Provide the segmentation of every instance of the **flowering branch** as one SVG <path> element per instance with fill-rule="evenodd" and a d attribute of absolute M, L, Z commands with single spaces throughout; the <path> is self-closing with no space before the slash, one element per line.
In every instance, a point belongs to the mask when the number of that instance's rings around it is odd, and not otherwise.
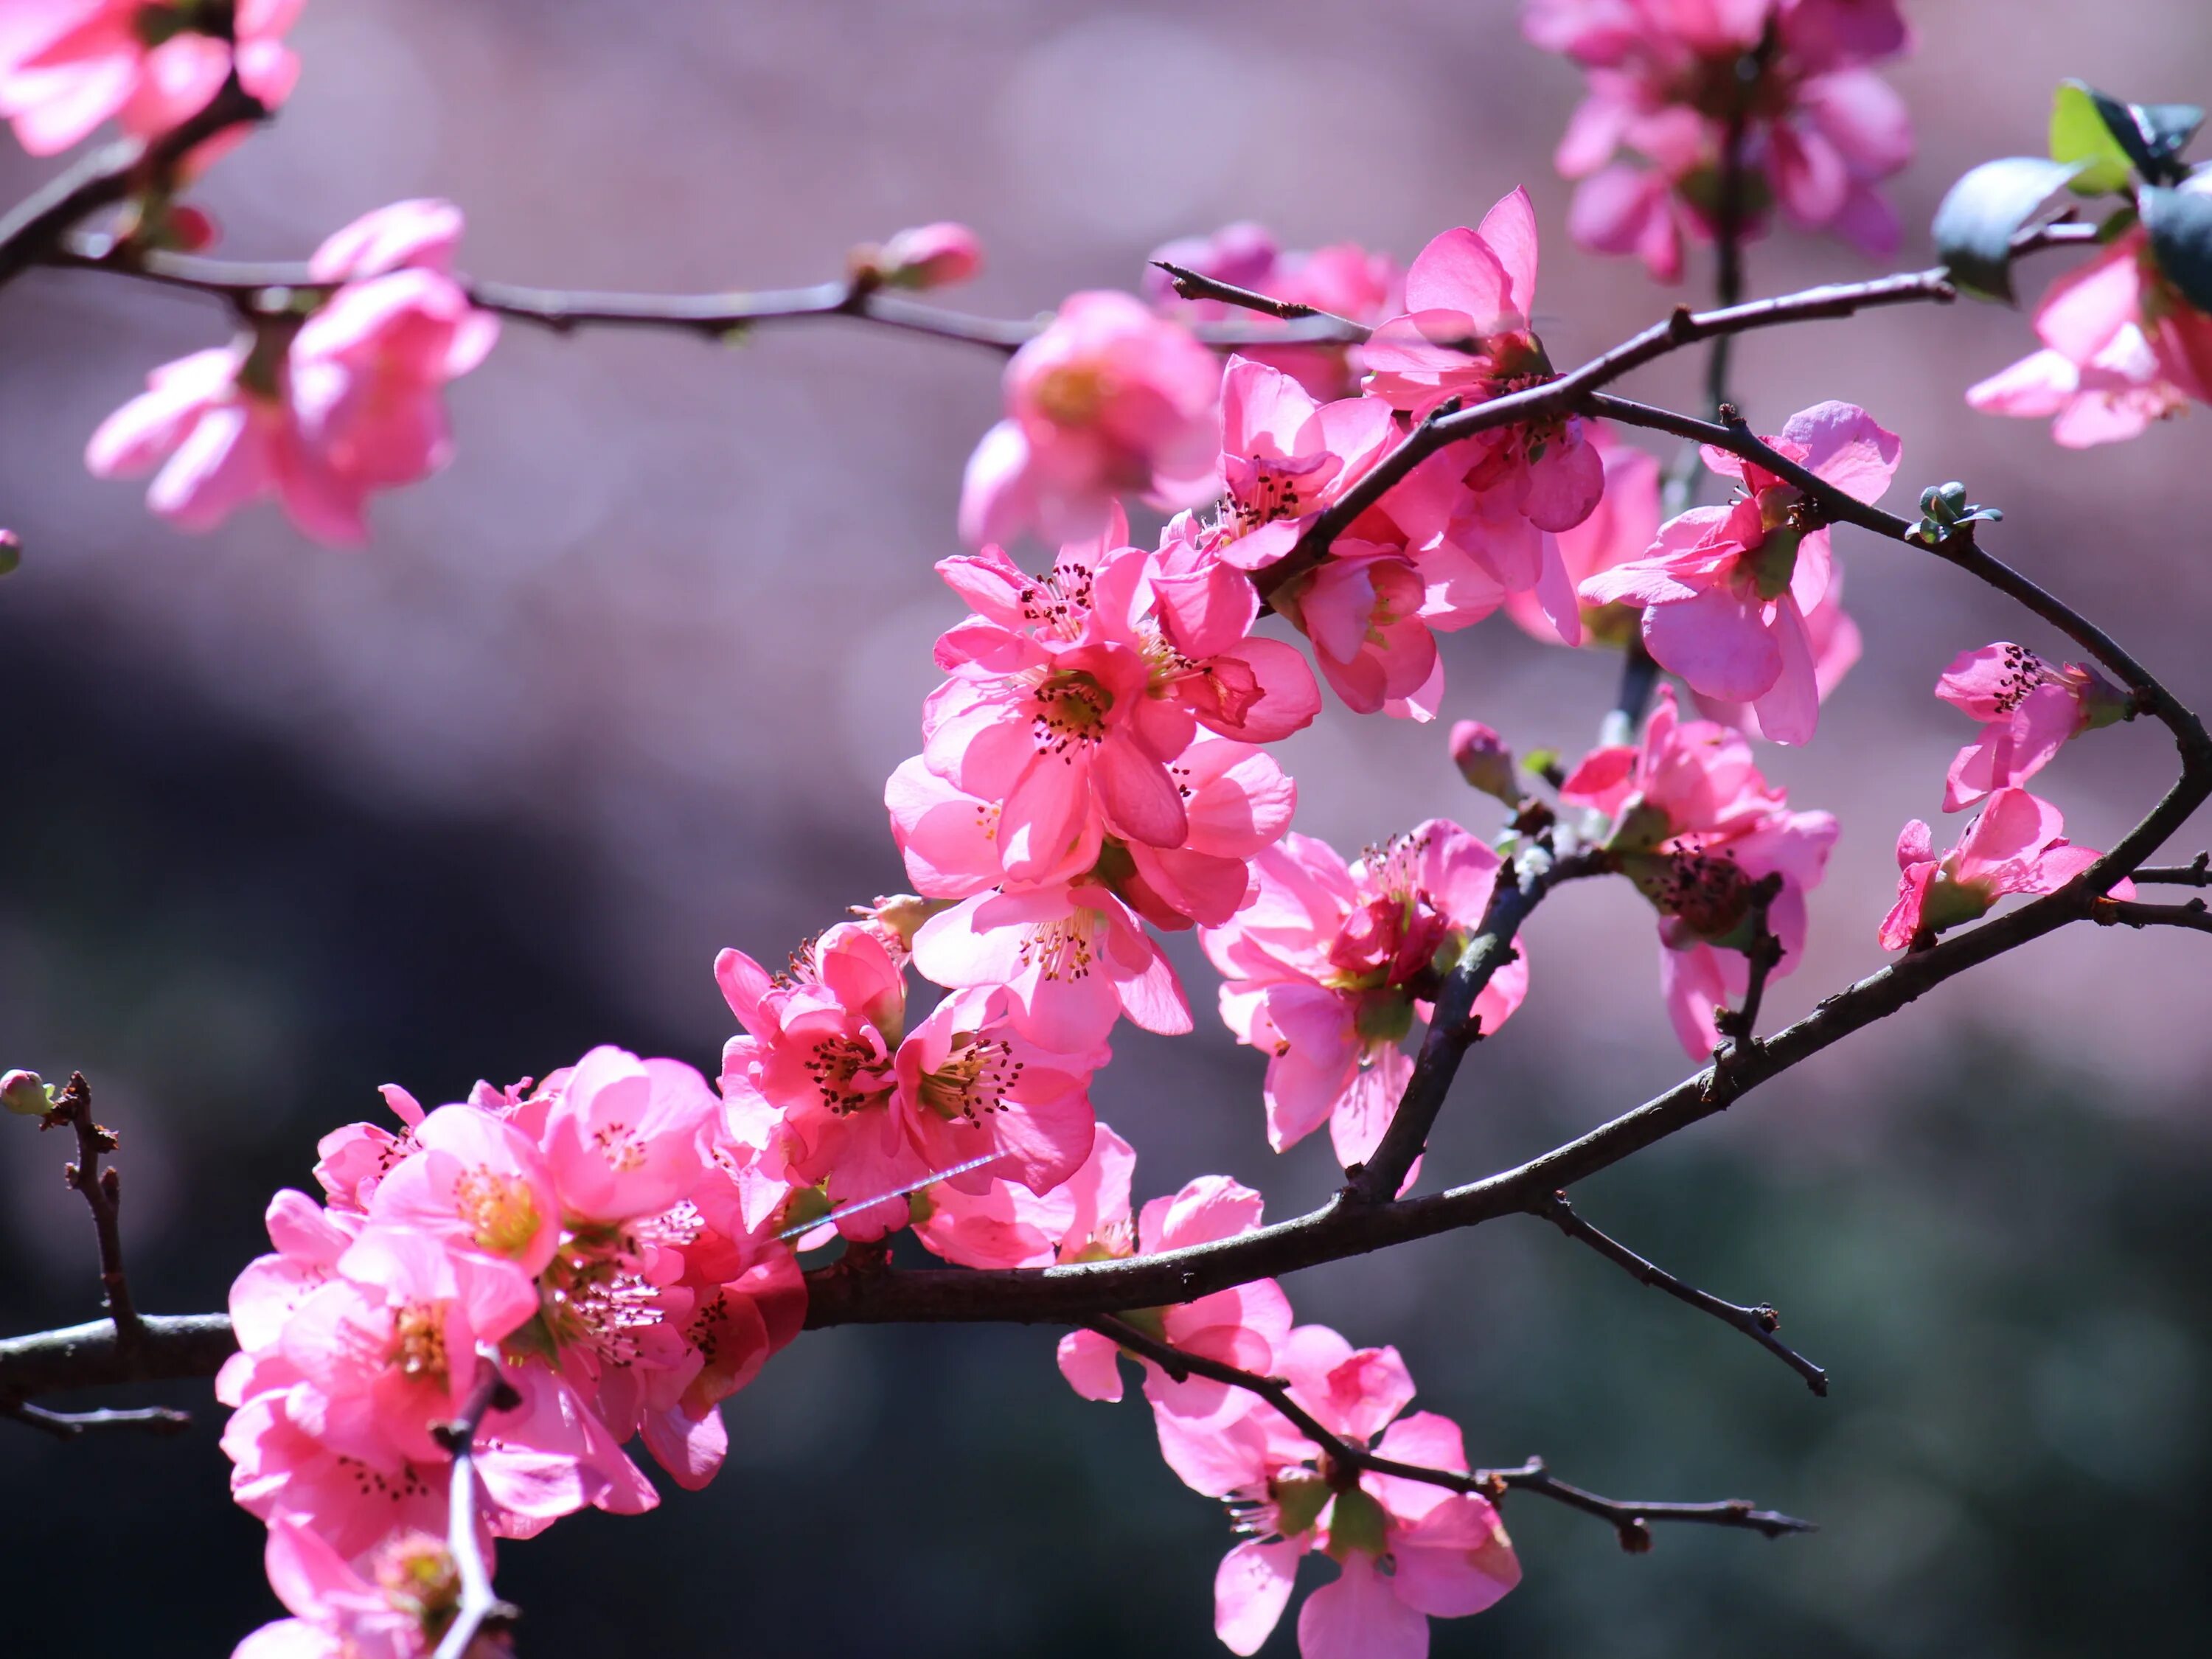
<path fill-rule="evenodd" d="M 1121 1319 L 1103 1315 L 1085 1325 L 1129 1351 L 1152 1360 L 1178 1382 L 1195 1376 L 1249 1392 L 1263 1401 L 1321 1449 L 1324 1474 L 1338 1470 L 1377 1473 L 1496 1500 L 1510 1489 L 1533 1492 L 1606 1519 L 1617 1527 L 1624 1549 L 1640 1553 L 1651 1547 L 1645 1523 L 1655 1521 L 1693 1522 L 1756 1531 L 1771 1539 L 1816 1529 L 1814 1523 L 1777 1512 L 1758 1510 L 1743 1499 L 1698 1504 L 1645 1503 L 1605 1498 L 1551 1477 L 1540 1458 L 1517 1468 L 1462 1473 L 1405 1462 L 1381 1455 L 1334 1432 L 1299 1404 L 1285 1379 L 1265 1376 L 1162 1342 Z"/>
<path fill-rule="evenodd" d="M 522 1401 L 492 1358 L 479 1356 L 477 1381 L 459 1416 L 433 1429 L 433 1437 L 451 1454 L 453 1466 L 449 1494 L 447 1545 L 461 1577 L 461 1601 L 435 1651 L 433 1659 L 465 1659 L 480 1632 L 511 1623 L 520 1611 L 495 1595 L 481 1547 L 473 1443 L 486 1415 L 492 1410 L 513 1410 Z"/>
<path fill-rule="evenodd" d="M 1566 1236 L 1585 1244 L 1620 1267 L 1642 1284 L 1663 1291 L 1747 1334 L 1780 1358 L 1803 1378 L 1814 1394 L 1825 1398 L 1828 1391 L 1826 1371 L 1778 1340 L 1779 1314 L 1769 1304 L 1749 1307 L 1731 1304 L 1696 1288 L 1656 1266 L 1583 1219 L 1571 1206 L 1564 1191 L 1553 1193 L 1534 1206 L 1529 1212 L 1554 1224 Z"/>

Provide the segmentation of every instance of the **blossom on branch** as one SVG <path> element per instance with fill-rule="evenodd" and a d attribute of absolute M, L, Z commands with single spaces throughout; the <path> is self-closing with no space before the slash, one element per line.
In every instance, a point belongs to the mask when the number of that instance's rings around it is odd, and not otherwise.
<path fill-rule="evenodd" d="M 1220 993 L 1222 1018 L 1242 1042 L 1270 1054 L 1264 1092 L 1269 1144 L 1279 1152 L 1328 1121 L 1337 1157 L 1347 1166 L 1365 1161 L 1380 1141 L 1413 1067 L 1401 1044 L 1470 942 L 1497 884 L 1501 861 L 1490 848 L 1449 820 L 1432 820 L 1348 866 L 1325 842 L 1294 833 L 1254 860 L 1258 888 L 1255 901 L 1224 926 L 1201 931 L 1207 954 L 1224 979 Z M 1493 1033 L 1527 994 L 1527 962 L 1518 956 L 1495 972 L 1474 1007 L 1483 1033 Z"/>
<path fill-rule="evenodd" d="M 1934 851 L 1930 827 L 1920 819 L 1909 822 L 1900 834 L 1896 850 L 1900 872 L 1898 900 L 1879 928 L 1879 942 L 1887 950 L 1903 950 L 1931 941 L 1940 932 L 1983 917 L 2002 896 L 2012 894 L 2038 895 L 2056 891 L 2089 868 L 2102 854 L 2065 840 L 2063 817 L 2056 807 L 2022 788 L 1996 789 L 1954 848 L 1939 859 Z M 2112 897 L 2132 897 L 2134 884 L 2124 878 L 2109 889 Z"/>
<path fill-rule="evenodd" d="M 1816 729 L 1821 687 L 1807 617 L 1826 599 L 1832 578 L 1829 523 L 1807 493 L 1757 464 L 1708 445 L 1704 453 L 1707 466 L 1741 485 L 1737 500 L 1729 507 L 1692 509 L 1664 525 L 1646 556 L 1585 579 L 1579 586 L 1584 604 L 1641 604 L 1643 640 L 1652 656 L 1703 696 L 1753 706 L 1765 736 L 1786 744 L 1808 742 Z M 1898 468 L 1900 441 L 1855 406 L 1831 401 L 1802 411 L 1765 442 L 1774 451 L 1860 501 L 1878 500 Z"/>
<path fill-rule="evenodd" d="M 1983 799 L 1995 790 L 2016 787 L 2042 769 L 2072 737 L 2128 717 L 2126 696 L 2087 664 L 2052 665 L 2022 646 L 2002 641 L 1960 654 L 1937 681 L 1935 696 L 1984 724 L 1977 741 L 1960 750 L 1947 775 L 1944 811 L 1955 811 Z"/>

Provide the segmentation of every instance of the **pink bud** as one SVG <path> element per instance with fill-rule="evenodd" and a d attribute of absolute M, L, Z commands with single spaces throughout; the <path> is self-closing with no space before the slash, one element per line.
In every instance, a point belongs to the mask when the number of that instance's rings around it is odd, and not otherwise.
<path fill-rule="evenodd" d="M 1449 749 L 1453 760 L 1469 785 L 1511 805 L 1521 799 L 1512 753 L 1497 732 L 1480 721 L 1463 720 L 1455 724 L 1449 735 Z"/>
<path fill-rule="evenodd" d="M 186 204 L 171 206 L 161 221 L 160 240 L 164 248 L 187 254 L 204 252 L 216 242 L 221 233 L 215 219 L 201 209 Z"/>
<path fill-rule="evenodd" d="M 11 574 L 20 567 L 21 553 L 21 539 L 13 530 L 0 528 L 0 577 Z"/>
<path fill-rule="evenodd" d="M 980 240 L 969 227 L 953 222 L 939 222 L 896 232 L 883 246 L 875 261 L 882 280 L 886 285 L 918 289 L 930 289 L 971 280 L 981 270 L 982 252 Z"/>
<path fill-rule="evenodd" d="M 14 1068 L 0 1077 L 0 1107 L 12 1114 L 30 1116 L 44 1116 L 54 1108 L 48 1087 L 36 1073 Z"/>

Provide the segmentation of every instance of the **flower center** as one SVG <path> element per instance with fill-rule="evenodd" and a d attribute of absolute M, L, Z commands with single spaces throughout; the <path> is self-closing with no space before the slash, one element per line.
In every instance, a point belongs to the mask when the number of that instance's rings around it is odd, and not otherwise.
<path fill-rule="evenodd" d="M 1102 738 L 1114 696 L 1089 672 L 1079 670 L 1059 670 L 1048 674 L 1036 692 L 1032 720 L 1035 742 L 1039 751 L 1066 755 L 1072 747 L 1091 745 Z"/>
<path fill-rule="evenodd" d="M 953 1051 L 939 1067 L 923 1075 L 919 1086 L 922 1104 L 948 1121 L 962 1118 L 972 1124 L 986 1115 L 1003 1109 L 1005 1096 L 1019 1083 L 1025 1063 L 1014 1056 L 1009 1042 L 982 1038 L 974 1032 L 958 1032 L 953 1036 Z"/>
<path fill-rule="evenodd" d="M 1040 374 L 1031 388 L 1033 401 L 1048 420 L 1062 426 L 1085 426 L 1095 422 L 1114 388 L 1112 375 L 1101 365 L 1092 362 L 1077 362 L 1057 366 Z"/>
<path fill-rule="evenodd" d="M 830 1110 L 842 1116 L 882 1102 L 891 1086 L 884 1075 L 881 1054 L 875 1044 L 857 1035 L 842 1033 L 818 1040 L 805 1063 L 806 1070 Z"/>
<path fill-rule="evenodd" d="M 463 1175 L 455 1184 L 455 1206 L 471 1227 L 472 1241 L 481 1249 L 509 1258 L 523 1255 L 537 1235 L 542 1220 L 529 1184 L 520 1177 L 498 1174 L 481 1166 Z"/>
<path fill-rule="evenodd" d="M 1080 909 L 1067 916 L 1034 925 L 1025 931 L 1017 953 L 1020 969 L 1035 969 L 1046 981 L 1080 981 L 1088 977 L 1095 958 L 1094 940 L 1097 921 L 1094 913 Z"/>
<path fill-rule="evenodd" d="M 404 1305 L 395 1317 L 390 1363 L 408 1380 L 444 1383 L 447 1377 L 447 1358 L 442 1320 L 435 1305 L 416 1303 Z"/>

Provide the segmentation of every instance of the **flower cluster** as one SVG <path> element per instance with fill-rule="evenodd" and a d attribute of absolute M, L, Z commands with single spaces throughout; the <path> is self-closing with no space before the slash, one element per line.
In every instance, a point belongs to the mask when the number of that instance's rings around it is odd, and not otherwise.
<path fill-rule="evenodd" d="M 419 481 L 446 465 L 452 452 L 441 388 L 484 360 L 498 336 L 497 319 L 476 308 L 448 270 L 464 225 L 459 210 L 443 201 L 414 199 L 375 210 L 327 238 L 309 262 L 308 275 L 327 290 L 302 291 L 311 309 L 255 314 L 247 331 L 231 344 L 196 353 L 153 371 L 147 391 L 113 413 L 92 436 L 86 455 L 89 471 L 100 477 L 131 476 L 161 465 L 147 497 L 155 513 L 189 530 L 208 530 L 251 500 L 273 495 L 301 532 L 331 544 L 356 544 L 366 538 L 364 508 L 370 492 Z"/>
<path fill-rule="evenodd" d="M 328 1637 L 331 1654 L 367 1651 L 366 1630 L 386 1629 L 386 1652 L 428 1653 L 452 1607 L 442 1554 L 422 1538 L 445 1535 L 452 1466 L 437 1432 L 463 1413 L 486 1372 L 505 1378 L 515 1403 L 486 1412 L 473 1447 L 485 1532 L 520 1539 L 586 1505 L 623 1514 L 652 1508 L 657 1494 L 623 1448 L 634 1437 L 687 1489 L 712 1479 L 727 1444 L 717 1407 L 799 1330 L 806 1297 L 792 1252 L 775 1235 L 788 1190 L 738 1133 L 711 1085 L 690 1066 L 601 1047 L 536 1085 L 477 1086 L 468 1100 L 427 1111 L 402 1089 L 385 1091 L 399 1129 L 358 1122 L 325 1137 L 315 1171 L 325 1200 L 280 1192 L 267 1212 L 272 1252 L 247 1266 L 233 1288 L 229 1309 L 241 1350 L 224 1365 L 216 1392 L 235 1411 L 224 1435 L 237 1501 L 270 1524 L 271 1580 L 301 1622 Z"/>
<path fill-rule="evenodd" d="M 1533 45 L 1566 55 L 1585 70 L 1589 88 L 1556 154 L 1560 173 L 1580 181 L 1569 220 L 1576 241 L 1593 252 L 1637 255 L 1663 282 L 1680 278 L 1686 236 L 1713 240 L 1719 231 L 1729 135 L 1737 134 L 1741 178 L 1733 234 L 1757 234 L 1776 204 L 1801 228 L 1832 228 L 1869 252 L 1889 253 L 1900 240 L 1896 214 L 1874 187 L 1904 167 L 1912 150 L 1911 126 L 1902 100 L 1869 66 L 1905 51 L 1910 34 L 1893 0 L 1525 0 L 1522 27 Z"/>

